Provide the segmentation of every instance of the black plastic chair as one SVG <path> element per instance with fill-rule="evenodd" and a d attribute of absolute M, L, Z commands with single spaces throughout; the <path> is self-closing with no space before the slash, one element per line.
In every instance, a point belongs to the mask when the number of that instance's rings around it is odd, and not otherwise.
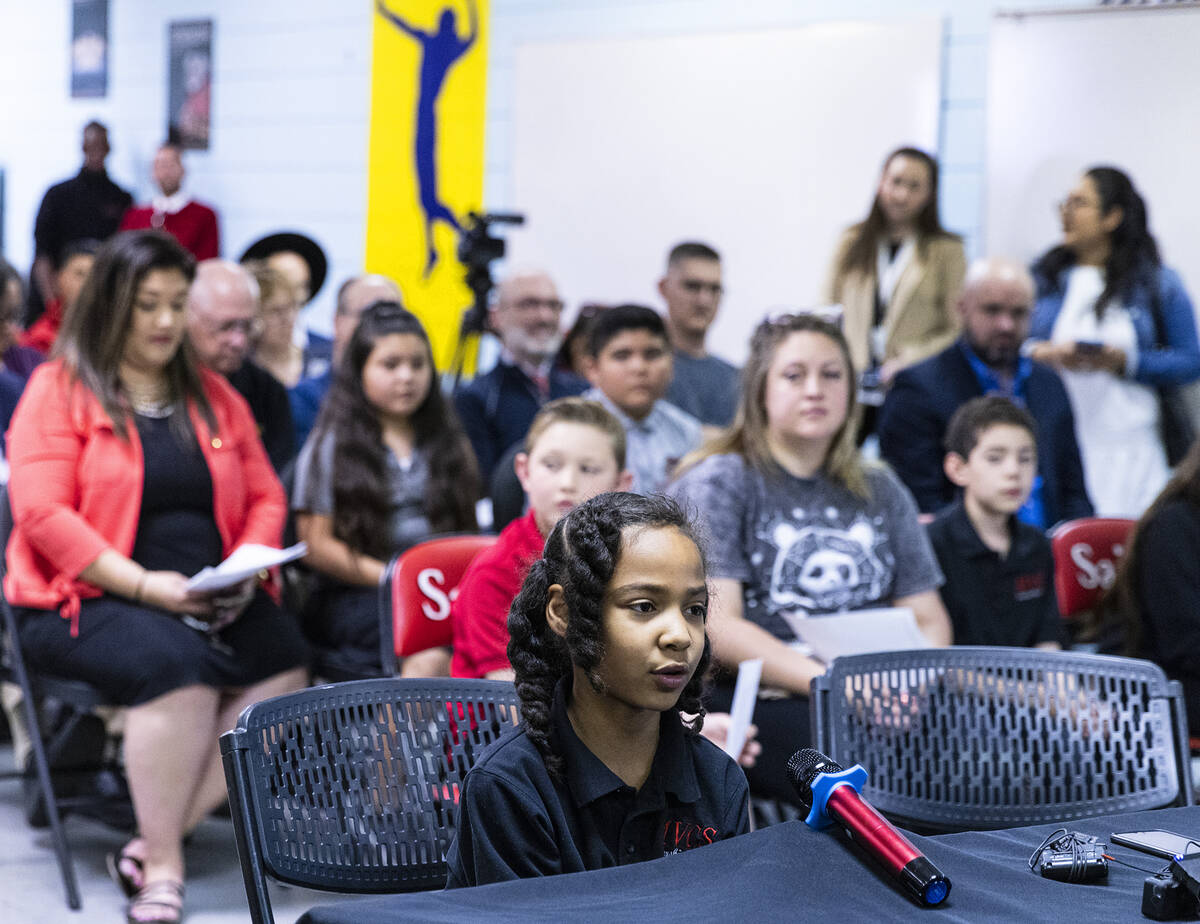
<path fill-rule="evenodd" d="M 1182 689 L 1155 665 L 1141 660 L 1035 649 L 963 646 L 840 657 L 813 683 L 811 704 L 816 747 L 845 765 L 860 763 L 870 774 L 862 795 L 873 805 L 903 825 L 927 832 L 1004 828 L 1194 803 Z"/>
<path fill-rule="evenodd" d="M 483 749 L 519 720 L 515 688 L 509 683 L 479 680 L 383 678 L 315 687 L 252 705 L 240 715 L 237 728 L 222 735 L 220 741 L 238 850 L 253 922 L 273 922 L 267 878 L 316 889 L 354 893 L 391 893 L 442 888 L 446 878 L 445 854 L 453 837 L 460 783 Z"/>
<path fill-rule="evenodd" d="M 524 513 L 527 497 L 514 469 L 514 459 L 517 454 L 524 451 L 524 441 L 522 440 L 507 449 L 494 466 L 489 485 L 489 495 L 492 501 L 493 520 L 491 530 L 497 533 Z"/>
<path fill-rule="evenodd" d="M 99 706 L 112 705 L 97 689 L 82 681 L 45 672 L 29 670 L 22 651 L 14 612 L 0 588 L 0 610 L 3 620 L 4 645 L 0 674 L 20 686 L 23 713 L 31 748 L 40 811 L 49 826 L 68 906 L 73 910 L 80 910 L 82 906 L 73 860 L 62 819 L 68 812 L 76 810 L 93 814 L 100 808 L 110 820 L 114 813 L 112 797 L 92 793 L 74 797 L 59 796 L 56 792 L 37 704 L 48 698 L 64 702 L 80 716 Z M 6 571 L 5 551 L 12 524 L 12 515 L 6 488 L 0 486 L 0 585 Z M 124 795 L 120 800 L 120 812 L 127 820 L 124 825 L 132 829 L 132 807 Z M 24 776 L 24 768 L 17 767 L 14 775 Z"/>
<path fill-rule="evenodd" d="M 80 910 L 82 906 L 73 860 L 63 824 L 58 802 L 54 790 L 37 710 L 34 688 L 20 648 L 15 617 L 7 601 L 0 592 L 0 608 L 3 612 L 5 638 L 4 671 L 21 688 L 22 704 L 38 786 L 51 832 L 51 837 L 62 879 L 68 906 L 73 910 Z M 81 684 L 78 691 L 85 694 L 89 688 Z"/>

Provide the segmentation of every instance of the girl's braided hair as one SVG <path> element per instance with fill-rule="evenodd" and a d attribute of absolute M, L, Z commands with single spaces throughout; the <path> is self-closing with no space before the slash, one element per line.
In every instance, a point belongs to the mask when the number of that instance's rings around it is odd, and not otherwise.
<path fill-rule="evenodd" d="M 676 502 L 662 495 L 645 496 L 620 492 L 601 494 L 572 510 L 559 521 L 547 540 L 542 558 L 534 563 L 510 609 L 508 657 L 513 667 L 523 723 L 528 736 L 542 754 L 551 773 L 561 777 L 563 760 L 550 743 L 551 713 L 556 683 L 565 678 L 569 683 L 575 664 L 583 670 L 594 689 L 603 693 L 603 684 L 596 670 L 605 654 L 602 639 L 603 600 L 621 553 L 623 531 L 628 528 L 676 528 L 701 548 L 689 519 Z M 698 733 L 705 711 L 701 696 L 710 660 L 710 645 L 706 634 L 701 660 L 674 708 L 698 716 L 687 728 Z M 561 584 L 569 616 L 565 638 L 556 634 L 548 624 L 546 614 L 550 586 Z"/>

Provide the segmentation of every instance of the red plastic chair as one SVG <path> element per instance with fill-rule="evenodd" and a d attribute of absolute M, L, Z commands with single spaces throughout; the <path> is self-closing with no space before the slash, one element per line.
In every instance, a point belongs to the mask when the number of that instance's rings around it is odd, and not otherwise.
<path fill-rule="evenodd" d="M 497 538 L 493 535 L 468 535 L 433 539 L 416 545 L 390 561 L 381 586 L 382 640 L 382 664 L 395 675 L 401 659 L 426 649 L 452 646 L 451 604 L 457 595 L 458 586 L 471 560 L 480 552 L 494 544 Z"/>
<path fill-rule="evenodd" d="M 1134 520 L 1118 518 L 1083 518 L 1065 522 L 1054 528 L 1050 535 L 1055 567 L 1055 587 L 1060 616 L 1065 620 L 1094 608 L 1115 579 L 1117 567 L 1135 523 Z"/>

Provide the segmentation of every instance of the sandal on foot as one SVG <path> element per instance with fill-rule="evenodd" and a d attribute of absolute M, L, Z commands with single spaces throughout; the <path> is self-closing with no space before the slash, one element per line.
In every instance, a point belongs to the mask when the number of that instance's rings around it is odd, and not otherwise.
<path fill-rule="evenodd" d="M 176 880 L 162 879 L 147 884 L 131 898 L 126 912 L 128 924 L 177 924 L 181 921 L 183 910 L 184 884 Z"/>
<path fill-rule="evenodd" d="M 141 839 L 136 837 L 124 845 L 119 852 L 110 852 L 106 857 L 106 866 L 111 879 L 115 882 L 122 891 L 126 898 L 132 898 L 144 885 L 144 877 L 143 858 L 135 855 L 129 850 L 134 841 Z"/>

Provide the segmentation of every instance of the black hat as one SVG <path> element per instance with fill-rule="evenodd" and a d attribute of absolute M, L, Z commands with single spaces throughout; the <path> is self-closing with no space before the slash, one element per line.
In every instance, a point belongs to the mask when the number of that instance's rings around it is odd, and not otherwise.
<path fill-rule="evenodd" d="M 283 252 L 293 252 L 300 256 L 308 266 L 310 277 L 310 301 L 315 297 L 323 285 L 327 274 L 327 261 L 324 251 L 317 242 L 303 233 L 288 231 L 272 233 L 258 240 L 249 246 L 239 258 L 239 262 L 245 262 L 249 260 L 263 260 L 275 254 Z"/>

